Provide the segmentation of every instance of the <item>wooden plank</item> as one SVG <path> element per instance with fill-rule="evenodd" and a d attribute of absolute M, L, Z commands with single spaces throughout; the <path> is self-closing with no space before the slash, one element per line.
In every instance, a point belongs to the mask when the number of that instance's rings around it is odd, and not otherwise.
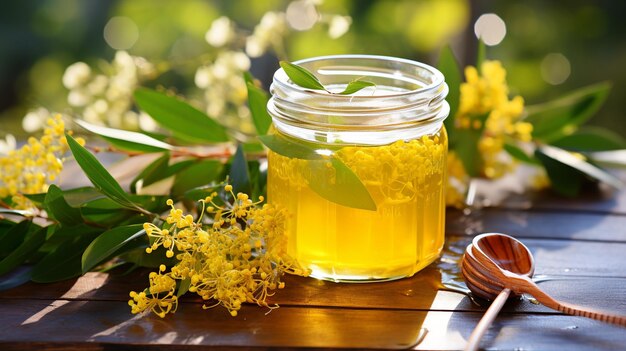
<path fill-rule="evenodd" d="M 512 194 L 508 196 L 496 206 L 500 208 L 519 209 L 565 210 L 586 213 L 613 214 L 626 214 L 626 191 L 618 191 L 606 188 L 595 191 L 589 191 L 576 198 L 571 198 L 563 197 L 547 191 L 536 193 Z"/>
<path fill-rule="evenodd" d="M 151 315 L 137 317 L 129 315 L 128 306 L 121 302 L 89 301 L 56 301 L 51 303 L 47 301 L 13 300 L 9 302 L 2 300 L 0 306 L 3 312 L 3 328 L 0 334 L 0 342 L 21 342 L 70 343 L 90 341 L 97 342 L 150 345 L 155 344 L 172 344 L 220 346 L 303 347 L 342 347 L 405 348 L 415 343 L 419 335 L 421 323 L 426 312 L 377 311 L 350 309 L 306 308 L 281 308 L 266 315 L 268 309 L 246 306 L 237 318 L 233 318 L 224 310 L 202 310 L 199 304 L 183 304 L 175 316 L 164 319 Z"/>
<path fill-rule="evenodd" d="M 203 311 L 198 304 L 183 304 L 174 317 L 161 319 L 153 315 L 141 316 L 129 316 L 125 303 L 106 301 L 66 301 L 0 300 L 0 307 L 3 312 L 3 327 L 0 331 L 0 346 L 13 347 L 35 342 L 42 348 L 83 345 L 89 343 L 110 344 L 109 347 L 133 345 L 148 348 L 166 349 L 165 345 L 180 346 L 217 346 L 295 348 L 303 347 L 358 348 L 406 348 L 414 346 L 418 349 L 452 350 L 462 348 L 482 314 L 473 312 L 455 312 L 285 307 L 265 315 L 266 310 L 245 306 L 238 318 L 231 318 L 224 310 Z M 626 342 L 626 335 L 621 328 L 582 318 L 556 315 L 523 315 L 502 313 L 486 337 L 482 346 L 501 349 L 579 349 L 612 350 L 621 348 Z"/>
<path fill-rule="evenodd" d="M 621 242 L 626 242 L 626 216 L 586 213 L 567 214 L 562 212 L 526 211 L 507 210 L 498 208 L 487 208 L 479 210 L 475 210 L 468 214 L 458 210 L 447 210 L 446 232 L 456 234 L 477 234 L 487 232 L 501 232 L 521 238 L 536 238 L 567 239 Z"/>
<path fill-rule="evenodd" d="M 437 290 L 441 288 L 442 274 L 436 266 L 431 266 L 412 277 L 392 282 L 364 284 L 340 284 L 293 276 L 285 276 L 286 288 L 278 291 L 269 301 L 284 306 L 335 307 L 455 311 L 483 311 L 485 307 L 477 305 L 465 295 L 457 292 Z M 42 290 L 41 285 L 31 283 L 2 293 L 0 299 L 81 300 L 126 302 L 130 290 L 140 290 L 144 288 L 148 272 L 144 271 L 125 276 L 111 276 L 101 273 L 89 273 L 80 279 L 46 285 Z M 626 315 L 626 278 L 568 276 L 564 275 L 554 276 L 537 275 L 538 284 L 556 298 L 592 308 L 609 310 Z M 528 299 L 513 301 L 506 305 L 505 311 L 520 313 L 555 313 L 544 307 L 530 303 Z M 195 295 L 189 294 L 182 299 L 187 302 L 201 302 Z"/>

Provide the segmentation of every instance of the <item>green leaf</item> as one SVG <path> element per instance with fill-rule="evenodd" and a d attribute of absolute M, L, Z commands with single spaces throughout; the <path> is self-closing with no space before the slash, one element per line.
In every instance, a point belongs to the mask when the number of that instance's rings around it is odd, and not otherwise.
<path fill-rule="evenodd" d="M 40 228 L 27 237 L 18 247 L 0 262 L 0 276 L 1 276 L 9 272 L 21 264 L 39 249 L 45 242 L 47 230 L 46 228 Z"/>
<path fill-rule="evenodd" d="M 522 162 L 530 164 L 537 165 L 541 163 L 535 158 L 529 155 L 523 150 L 515 145 L 509 143 L 505 143 L 504 145 L 504 149 L 514 158 Z"/>
<path fill-rule="evenodd" d="M 105 197 L 88 202 L 81 209 L 82 216 L 86 221 L 94 223 L 107 227 L 118 225 L 120 222 L 124 221 L 133 216 L 136 212 L 130 210 L 122 206 L 110 199 Z"/>
<path fill-rule="evenodd" d="M 83 222 L 83 218 L 79 209 L 72 207 L 68 204 L 64 197 L 63 191 L 56 185 L 52 184 L 49 188 L 44 203 L 45 209 L 51 216 L 62 224 L 71 226 L 72 225 L 78 224 Z"/>
<path fill-rule="evenodd" d="M 584 127 L 570 135 L 565 136 L 551 143 L 551 145 L 559 147 L 564 149 L 576 151 L 596 151 L 617 150 L 626 148 L 626 141 L 618 134 L 610 130 L 599 127 Z"/>
<path fill-rule="evenodd" d="M 2 225 L 8 227 L 0 233 L 0 258 L 3 258 L 8 255 L 12 252 L 23 243 L 27 233 L 31 230 L 32 221 L 28 220 L 24 220 L 16 224 L 17 223 Z"/>
<path fill-rule="evenodd" d="M 315 148 L 309 147 L 304 144 L 292 141 L 284 137 L 273 134 L 269 135 L 259 136 L 259 138 L 265 146 L 274 152 L 283 156 L 294 158 L 310 160 L 316 160 L 323 159 L 321 155 L 317 153 Z"/>
<path fill-rule="evenodd" d="M 124 248 L 128 244 L 135 239 L 140 237 L 147 238 L 146 233 L 141 224 L 137 224 L 114 228 L 103 233 L 94 240 L 91 243 L 82 254 L 82 272 L 85 273 L 112 256 Z"/>
<path fill-rule="evenodd" d="M 39 251 L 45 253 L 56 251 L 59 246 L 66 244 L 68 240 L 74 240 L 82 236 L 95 234 L 102 231 L 102 229 L 83 224 L 79 224 L 74 226 L 48 226 L 48 233 L 46 241 Z"/>
<path fill-rule="evenodd" d="M 220 190 L 225 185 L 220 183 L 220 184 L 200 186 L 186 191 L 184 194 L 184 198 L 195 202 L 205 198 L 212 193 Z"/>
<path fill-rule="evenodd" d="M 336 158 L 327 156 L 329 154 L 324 152 L 325 157 L 318 151 L 330 151 L 337 148 L 334 146 L 320 144 L 314 147 L 305 143 L 298 143 L 283 136 L 273 134 L 259 137 L 260 140 L 271 150 L 276 153 L 287 157 L 308 160 L 311 171 L 307 180 L 314 191 L 328 200 L 346 206 L 369 210 L 376 210 L 376 205 L 367 189 L 353 171 L 349 168 L 340 160 Z M 310 174 L 320 174 L 319 172 L 328 172 L 327 162 L 330 162 L 335 171 L 335 182 L 332 181 L 332 177 L 311 177 Z"/>
<path fill-rule="evenodd" d="M 266 197 L 267 170 L 266 164 L 262 168 L 262 164 L 258 161 L 254 160 L 252 161 L 248 161 L 248 168 L 250 172 L 250 178 L 252 190 L 251 197 L 254 199 L 258 199 L 260 195 Z"/>
<path fill-rule="evenodd" d="M 89 131 L 102 137 L 113 145 L 121 149 L 133 151 L 150 152 L 157 152 L 167 150 L 173 150 L 173 146 L 142 133 L 110 128 L 96 125 L 80 120 L 75 120 L 77 124 Z"/>
<path fill-rule="evenodd" d="M 450 112 L 448 117 L 443 121 L 446 128 L 451 144 L 455 141 L 454 137 L 455 127 L 454 122 L 457 110 L 458 110 L 460 95 L 460 85 L 462 81 L 462 77 L 461 70 L 451 48 L 447 46 L 442 49 L 437 67 L 442 73 L 448 86 L 449 90 L 446 100 L 450 106 Z"/>
<path fill-rule="evenodd" d="M 176 296 L 179 297 L 185 294 L 189 289 L 191 285 L 191 278 L 187 277 L 179 282 L 179 284 Z"/>
<path fill-rule="evenodd" d="M 80 187 L 71 189 L 63 190 L 63 196 L 66 202 L 72 207 L 79 207 L 85 203 L 92 200 L 99 198 L 104 197 L 103 193 L 92 187 Z M 25 197 L 34 202 L 43 206 L 47 193 L 40 193 L 36 194 L 24 194 Z"/>
<path fill-rule="evenodd" d="M 162 179 L 163 175 L 165 175 L 168 167 L 170 157 L 169 153 L 165 152 L 162 156 L 158 158 L 141 171 L 130 183 L 130 188 L 131 192 L 136 193 L 136 184 L 141 180 L 144 187 L 154 183 Z"/>
<path fill-rule="evenodd" d="M 318 176 L 308 176 L 307 179 L 310 187 L 321 196 L 331 201 L 344 206 L 372 211 L 376 211 L 377 207 L 369 192 L 357 176 L 342 162 L 339 159 L 333 158 L 329 160 L 308 161 L 311 170 L 310 175 L 316 175 Z M 319 175 L 328 173 L 329 169 L 327 165 L 330 162 L 335 172 L 335 177 Z"/>
<path fill-rule="evenodd" d="M 261 153 L 265 152 L 265 149 L 262 143 L 254 142 L 250 142 L 246 143 L 243 143 L 242 145 L 244 152 L 249 153 Z"/>
<path fill-rule="evenodd" d="M 317 90 L 326 90 L 317 77 L 313 74 L 307 70 L 300 66 L 284 61 L 280 61 L 280 65 L 293 83 L 303 88 Z"/>
<path fill-rule="evenodd" d="M 610 82 L 602 82 L 573 91 L 562 97 L 539 105 L 528 106 L 526 109 L 527 113 L 526 121 L 533 125 L 533 138 L 546 142 L 554 141 L 568 135 L 580 125 L 589 119 L 603 104 L 606 99 L 611 88 Z"/>
<path fill-rule="evenodd" d="M 617 189 L 621 189 L 623 187 L 623 183 L 617 178 L 604 170 L 593 165 L 565 150 L 555 147 L 547 145 L 539 147 L 537 155 L 542 157 L 540 159 L 544 163 L 545 158 L 549 158 L 555 161 L 565 165 L 582 173 L 593 179 L 609 185 Z M 563 192 L 567 195 L 571 195 L 571 194 Z"/>
<path fill-rule="evenodd" d="M 177 174 L 172 187 L 171 194 L 180 195 L 184 194 L 187 190 L 211 183 L 220 175 L 223 167 L 220 161 L 213 160 L 206 160 L 195 163 L 181 171 Z"/>
<path fill-rule="evenodd" d="M 586 154 L 592 162 L 606 167 L 615 168 L 626 168 L 626 148 L 621 150 L 604 151 L 596 152 L 592 152 Z"/>
<path fill-rule="evenodd" d="M 165 155 L 163 158 L 155 161 L 140 173 L 131 183 L 131 191 L 136 192 L 136 187 L 137 183 L 144 175 L 142 186 L 148 186 L 155 183 L 178 174 L 197 162 L 197 160 L 191 159 L 185 160 L 169 165 L 169 159 L 165 159 Z"/>
<path fill-rule="evenodd" d="M 248 94 L 248 103 L 252 117 L 252 120 L 259 135 L 265 135 L 267 132 L 272 122 L 272 119 L 267 110 L 267 103 L 270 99 L 264 90 L 259 88 L 252 83 L 248 82 L 246 83 Z"/>
<path fill-rule="evenodd" d="M 485 123 L 490 113 L 488 113 L 481 115 L 471 116 L 471 127 L 466 129 L 456 128 L 456 141 L 453 149 L 463 164 L 466 171 L 472 178 L 480 175 L 481 165 L 482 160 L 478 148 L 478 143 L 484 130 Z M 479 129 L 474 129 L 473 125 L 477 120 L 480 125 Z"/>
<path fill-rule="evenodd" d="M 63 193 L 64 198 L 70 206 L 75 207 L 79 207 L 88 202 L 100 198 L 104 198 L 104 196 L 101 192 L 96 189 L 92 187 L 81 187 L 72 189 L 64 190 Z"/>
<path fill-rule="evenodd" d="M 148 114 L 163 127 L 172 131 L 177 134 L 199 142 L 208 142 L 212 143 L 221 142 L 225 142 L 229 140 L 225 127 L 224 127 L 200 111 L 185 102 L 178 99 L 156 91 L 144 88 L 140 88 L 135 91 L 134 96 L 136 101 L 140 108 Z"/>
<path fill-rule="evenodd" d="M 167 195 L 155 196 L 157 195 L 136 195 L 132 194 L 134 195 L 130 195 L 130 199 L 135 203 L 139 204 L 143 208 L 153 213 L 159 213 L 164 210 L 170 208 L 165 203 L 168 197 Z"/>
<path fill-rule="evenodd" d="M 538 149 L 534 151 L 536 158 L 542 163 L 550 180 L 551 188 L 559 194 L 570 197 L 574 197 L 578 195 L 584 181 L 583 174 L 571 167 L 544 154 Z"/>
<path fill-rule="evenodd" d="M 96 199 L 84 204 L 81 208 L 81 212 L 86 221 L 106 227 L 112 226 L 116 226 L 123 222 L 133 219 L 137 222 L 144 222 L 148 220 L 144 213 L 138 214 L 137 212 L 130 210 L 114 201 L 103 196 L 102 198 Z M 165 200 L 165 196 L 143 195 L 131 195 L 131 200 L 139 205 L 146 210 L 155 213 L 159 213 L 166 209 Z"/>
<path fill-rule="evenodd" d="M 75 159 L 83 171 L 90 180 L 94 186 L 104 194 L 113 200 L 122 205 L 129 208 L 138 209 L 137 205 L 133 204 L 119 184 L 94 156 L 77 142 L 70 135 L 66 134 L 66 139 Z"/>
<path fill-rule="evenodd" d="M 13 228 L 17 223 L 8 219 L 0 218 L 0 238 L 7 232 Z"/>
<path fill-rule="evenodd" d="M 244 79 L 246 83 L 250 83 L 254 85 L 255 83 L 255 79 L 253 75 L 248 71 L 244 71 L 246 72 L 243 72 Z"/>
<path fill-rule="evenodd" d="M 33 202 L 37 205 L 41 205 L 45 199 L 46 193 L 38 193 L 34 194 L 23 194 L 24 196 Z"/>
<path fill-rule="evenodd" d="M 34 268 L 32 277 L 32 281 L 39 283 L 49 283 L 73 278 L 82 275 L 81 262 L 82 253 L 99 232 L 99 229 L 84 227 L 78 229 L 81 235 L 71 236 L 63 242 L 54 250 L 48 253 Z"/>
<path fill-rule="evenodd" d="M 232 156 L 231 168 L 229 174 L 229 180 L 235 194 L 239 192 L 247 194 L 251 194 L 251 190 L 250 175 L 248 168 L 248 164 L 241 143 L 237 148 L 236 153 Z"/>
<path fill-rule="evenodd" d="M 175 175 L 179 173 L 193 165 L 198 161 L 191 159 L 175 163 L 169 166 L 168 167 L 164 174 L 164 178 L 166 178 L 170 176 Z"/>
<path fill-rule="evenodd" d="M 126 261 L 134 264 L 138 266 L 152 268 L 158 268 L 160 264 L 164 264 L 168 267 L 172 267 L 176 261 L 174 258 L 167 258 L 165 254 L 166 250 L 162 247 L 159 247 L 158 249 L 149 254 L 145 252 L 145 248 L 139 248 L 132 250 L 119 256 L 120 258 Z"/>
<path fill-rule="evenodd" d="M 364 80 L 362 80 L 359 78 L 349 82 L 344 91 L 337 93 L 343 95 L 347 95 L 355 93 L 367 87 L 376 86 L 376 84 L 372 82 Z"/>

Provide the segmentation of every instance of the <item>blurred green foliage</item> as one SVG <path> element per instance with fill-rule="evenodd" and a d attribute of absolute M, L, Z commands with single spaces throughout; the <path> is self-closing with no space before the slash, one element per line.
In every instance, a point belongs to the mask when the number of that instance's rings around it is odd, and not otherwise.
<path fill-rule="evenodd" d="M 508 71 L 508 78 L 513 93 L 521 94 L 529 104 L 548 100 L 569 90 L 602 80 L 613 80 L 614 89 L 606 104 L 591 123 L 608 127 L 623 135 L 626 131 L 621 100 L 626 94 L 626 71 L 621 67 L 626 60 L 625 22 L 621 19 L 626 3 L 620 1 L 600 0 L 546 1 L 429 0 L 327 0 L 319 6 L 321 11 L 350 15 L 353 20 L 350 32 L 335 40 L 329 38 L 323 25 L 288 36 L 286 48 L 290 59 L 329 54 L 354 53 L 378 54 L 410 58 L 434 64 L 441 46 L 450 43 L 462 64 L 472 64 L 476 48 L 474 24 L 482 13 L 495 13 L 503 19 L 507 27 L 506 37 L 499 45 L 488 48 L 488 57 L 502 60 Z M 137 0 L 129 1 L 34 0 L 23 2 L 3 2 L 0 8 L 0 135 L 9 132 L 21 135 L 20 121 L 27 110 L 41 105 L 52 110 L 62 111 L 66 109 L 67 92 L 61 83 L 61 77 L 67 65 L 80 60 L 94 65 L 101 59 L 109 60 L 115 52 L 103 38 L 103 29 L 110 18 L 116 16 L 129 17 L 136 25 L 139 32 L 138 40 L 129 50 L 130 54 L 143 56 L 156 63 L 177 62 L 176 70 L 162 78 L 162 84 L 186 91 L 193 86 L 193 74 L 199 63 L 193 60 L 210 50 L 203 37 L 213 20 L 222 15 L 229 16 L 243 28 L 251 31 L 266 11 L 286 9 L 289 0 L 230 0 L 200 1 Z M 559 53 L 570 64 L 571 72 L 561 84 L 551 85 L 544 78 L 551 70 L 562 70 L 562 61 L 550 62 L 546 57 Z M 253 73 L 267 82 L 278 63 L 265 57 L 253 61 Z"/>

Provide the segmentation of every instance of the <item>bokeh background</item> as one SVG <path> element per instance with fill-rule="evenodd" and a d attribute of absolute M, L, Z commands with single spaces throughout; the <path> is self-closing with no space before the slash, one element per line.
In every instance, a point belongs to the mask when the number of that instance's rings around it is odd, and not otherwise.
<path fill-rule="evenodd" d="M 315 2 L 319 13 L 331 13 L 351 17 L 352 23 L 348 32 L 337 39 L 330 39 L 327 26 L 316 26 L 304 31 L 292 29 L 284 42 L 285 54 L 290 60 L 326 54 L 361 53 L 397 56 L 435 64 L 441 47 L 450 43 L 463 66 L 473 63 L 476 53 L 476 31 L 483 31 L 488 44 L 488 58 L 502 60 L 508 71 L 508 79 L 512 93 L 522 95 L 528 104 L 549 100 L 575 88 L 606 80 L 613 82 L 613 90 L 605 105 L 590 123 L 610 128 L 622 135 L 626 135 L 626 114 L 623 107 L 626 94 L 626 22 L 622 19 L 626 10 L 626 2 L 613 0 L 523 1 L 450 0 L 328 0 Z M 110 61 L 118 49 L 125 49 L 131 54 L 145 57 L 154 63 L 177 62 L 176 67 L 158 79 L 157 83 L 190 94 L 194 88 L 194 71 L 200 63 L 196 61 L 212 49 L 204 38 L 214 19 L 226 15 L 243 29 L 251 31 L 266 11 L 286 11 L 291 0 L 187 0 L 183 1 L 153 0 L 114 1 L 110 0 L 31 0 L 27 1 L 3 1 L 0 7 L 0 137 L 7 133 L 22 136 L 21 120 L 28 110 L 41 106 L 54 111 L 67 109 L 67 90 L 61 82 L 65 68 L 78 60 L 96 66 L 100 60 Z M 252 60 L 252 72 L 267 83 L 277 65 L 276 56 L 270 52 Z M 302 18 L 293 22 L 302 24 Z"/>

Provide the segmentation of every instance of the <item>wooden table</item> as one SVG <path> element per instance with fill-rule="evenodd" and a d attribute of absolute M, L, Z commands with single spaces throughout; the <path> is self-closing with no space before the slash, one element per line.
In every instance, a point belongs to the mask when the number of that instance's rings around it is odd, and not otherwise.
<path fill-rule="evenodd" d="M 472 211 L 469 215 L 449 210 L 447 221 L 447 247 L 443 259 L 411 278 L 387 283 L 363 284 L 338 284 L 297 277 L 286 277 L 287 286 L 271 299 L 282 307 L 269 313 L 267 308 L 245 305 L 235 319 L 223 309 L 202 310 L 200 300 L 183 297 L 177 313 L 162 319 L 154 315 L 131 316 L 127 302 L 129 291 L 143 289 L 147 283 L 146 271 L 126 275 L 90 273 L 79 279 L 48 285 L 29 284 L 0 293 L 0 349 L 150 349 L 163 350 L 178 349 L 275 348 L 280 349 L 317 348 L 461 349 L 486 308 L 477 305 L 464 293 L 442 290 L 446 287 L 460 286 L 455 262 L 474 233 L 498 231 L 516 235 L 532 250 L 536 260 L 536 276 L 540 286 L 558 299 L 626 315 L 626 191 L 609 193 L 600 191 L 587 194 L 579 200 L 564 199 L 548 195 L 510 196 L 498 207 Z M 517 350 L 617 350 L 626 348 L 626 329 L 578 317 L 565 316 L 523 299 L 507 304 L 481 343 L 483 348 Z"/>

